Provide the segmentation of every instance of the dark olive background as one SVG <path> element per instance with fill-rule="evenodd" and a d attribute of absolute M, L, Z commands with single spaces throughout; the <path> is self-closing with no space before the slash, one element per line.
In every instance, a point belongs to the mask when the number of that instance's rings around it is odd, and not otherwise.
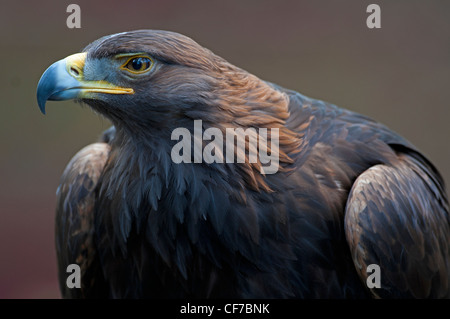
<path fill-rule="evenodd" d="M 54 245 L 54 219 L 55 193 L 60 175 L 68 161 L 80 148 L 96 139 L 109 124 L 107 120 L 72 102 L 48 102 L 46 117 L 40 113 L 36 101 L 36 86 L 43 71 L 53 62 L 79 51 L 90 42 L 106 34 L 145 28 L 173 30 L 187 35 L 232 63 L 255 74 L 261 78 L 370 116 L 384 123 L 410 140 L 433 161 L 449 184 L 450 180 L 449 116 L 450 112 L 450 2 L 435 0 L 365 1 L 361 0 L 267 1 L 126 1 L 3 1 L 0 7 L 0 259 L 0 298 L 59 298 Z M 372 2 L 381 6 L 382 29 L 366 28 L 366 8 Z M 68 29 L 66 7 L 74 2 L 81 6 L 81 29 Z"/>

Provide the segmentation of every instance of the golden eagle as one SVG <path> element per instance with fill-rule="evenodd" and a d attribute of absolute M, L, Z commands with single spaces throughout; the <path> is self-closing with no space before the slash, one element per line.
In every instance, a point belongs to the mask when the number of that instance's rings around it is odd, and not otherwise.
<path fill-rule="evenodd" d="M 450 226 L 449 207 L 442 178 L 434 166 L 409 142 L 384 126 L 366 117 L 265 81 L 233 65 L 187 37 L 173 32 L 150 30 L 140 30 L 105 36 L 88 45 L 83 51 L 56 62 L 45 71 L 38 84 L 37 101 L 44 114 L 46 100 L 78 99 L 110 120 L 114 126 L 105 132 L 99 141 L 86 147 L 76 154 L 65 169 L 57 192 L 56 239 L 60 284 L 63 297 L 150 298 L 441 298 L 450 298 Z M 172 136 L 177 128 L 190 133 L 190 146 L 179 150 L 184 160 L 174 161 L 173 152 L 181 139 Z M 81 271 L 81 288 L 68 288 L 66 268 L 71 264 L 79 264 Z M 277 172 L 268 173 L 262 157 L 250 157 L 265 151 L 277 158 Z M 245 145 L 239 148 L 233 141 L 218 141 L 218 130 L 225 138 L 227 129 L 234 130 L 236 138 L 244 134 Z M 380 286 L 368 287 L 369 266 L 379 266 Z M 199 146 L 204 149 L 215 142 L 208 161 L 194 149 Z"/>

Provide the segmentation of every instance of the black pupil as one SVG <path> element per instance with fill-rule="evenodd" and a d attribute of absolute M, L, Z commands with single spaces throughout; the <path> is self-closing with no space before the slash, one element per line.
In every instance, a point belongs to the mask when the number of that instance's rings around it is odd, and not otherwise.
<path fill-rule="evenodd" d="M 134 70 L 143 70 L 147 68 L 149 63 L 147 58 L 144 58 L 140 57 L 138 58 L 134 58 L 132 61 L 132 66 Z M 145 67 L 142 66 L 145 64 Z"/>

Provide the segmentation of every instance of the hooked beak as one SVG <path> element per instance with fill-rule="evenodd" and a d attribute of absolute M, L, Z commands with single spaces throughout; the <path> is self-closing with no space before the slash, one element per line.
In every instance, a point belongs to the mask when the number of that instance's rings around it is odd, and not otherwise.
<path fill-rule="evenodd" d="M 39 81 L 37 88 L 37 99 L 39 107 L 42 113 L 45 114 L 45 105 L 47 100 L 65 100 L 83 98 L 93 98 L 92 93 L 121 94 L 134 94 L 133 88 L 125 88 L 117 86 L 109 82 L 103 80 L 99 81 L 85 81 L 83 72 L 87 53 L 77 53 L 54 63 L 44 72 Z"/>

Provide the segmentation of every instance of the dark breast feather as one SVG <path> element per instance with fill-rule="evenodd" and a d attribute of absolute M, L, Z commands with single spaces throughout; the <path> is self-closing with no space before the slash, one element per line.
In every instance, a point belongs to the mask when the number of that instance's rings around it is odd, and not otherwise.
<path fill-rule="evenodd" d="M 286 169 L 264 178 L 270 192 L 245 188 L 233 169 L 229 168 L 229 176 L 221 174 L 228 169 L 215 170 L 214 165 L 174 165 L 159 146 L 151 148 L 157 152 L 145 152 L 145 146 L 117 140 L 114 130 L 104 135 L 113 146 L 107 163 L 102 154 L 96 154 L 92 163 L 80 162 L 81 155 L 74 158 L 63 178 L 58 206 L 60 226 L 70 230 L 59 230 L 60 236 L 57 247 L 67 244 L 70 248 L 67 253 L 61 253 L 60 265 L 79 260 L 86 265 L 85 278 L 96 289 L 108 288 L 106 295 L 113 298 L 212 297 L 243 297 L 364 298 L 370 295 L 353 262 L 354 253 L 344 230 L 344 217 L 349 194 L 357 178 L 371 167 L 378 165 L 396 166 L 402 153 L 419 154 L 410 143 L 384 126 L 368 118 L 323 102 L 311 99 L 295 92 L 283 90 L 289 97 L 289 116 L 285 126 L 299 138 L 299 150 L 286 151 L 294 160 L 286 165 Z M 439 192 L 443 188 L 440 177 L 431 164 L 420 155 L 416 155 L 421 170 L 437 185 L 434 190 L 444 204 L 446 197 Z M 91 251 L 83 248 L 92 246 L 94 242 L 96 249 Z M 77 167 L 82 163 L 82 174 Z M 100 276 L 98 264 L 102 265 Z M 99 169 L 91 170 L 92 165 Z M 93 238 L 92 223 L 95 229 Z"/>

